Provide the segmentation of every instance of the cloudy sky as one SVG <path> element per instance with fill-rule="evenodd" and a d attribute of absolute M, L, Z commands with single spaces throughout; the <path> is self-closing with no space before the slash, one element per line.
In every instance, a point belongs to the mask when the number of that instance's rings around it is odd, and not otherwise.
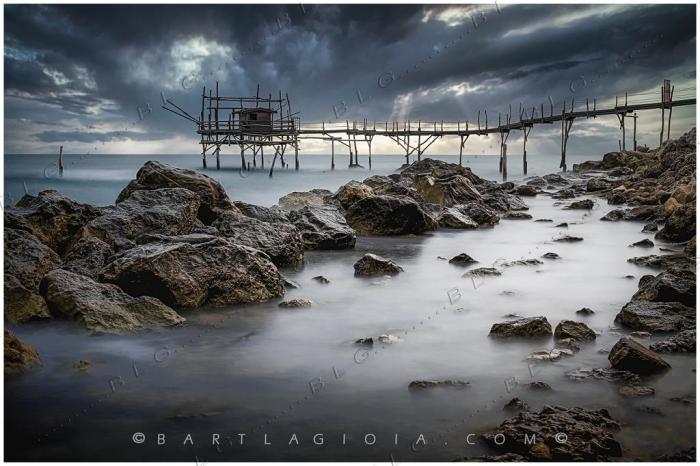
<path fill-rule="evenodd" d="M 564 99 L 585 102 L 586 97 L 608 98 L 630 92 L 630 102 L 658 99 L 662 79 L 672 79 L 678 97 L 695 97 L 696 6 L 692 5 L 491 5 L 215 5 L 201 6 L 179 5 L 4 5 L 5 122 L 5 153 L 56 153 L 60 144 L 70 153 L 198 153 L 197 139 L 192 125 L 160 108 L 163 96 L 196 113 L 202 88 L 219 81 L 222 95 L 252 95 L 258 82 L 262 93 L 288 92 L 294 111 L 299 111 L 303 122 L 333 122 L 367 118 L 371 120 L 476 121 L 478 110 L 488 109 L 491 125 L 509 106 L 530 108 L 552 101 L 559 110 Z M 592 120 L 576 120 L 570 141 L 570 153 L 598 154 L 616 149 L 621 132 L 615 116 Z M 530 153 L 559 151 L 559 127 L 536 126 L 527 142 Z M 658 144 L 660 110 L 641 113 L 638 130 L 640 143 Z M 678 135 L 695 124 L 695 107 L 675 108 L 671 135 Z M 469 153 L 497 153 L 496 138 L 482 138 L 468 142 Z M 429 153 L 455 153 L 458 142 L 445 137 L 431 147 Z M 380 137 L 373 145 L 373 153 L 399 153 L 398 147 Z M 303 142 L 303 153 L 327 152 L 329 148 L 318 140 Z"/>

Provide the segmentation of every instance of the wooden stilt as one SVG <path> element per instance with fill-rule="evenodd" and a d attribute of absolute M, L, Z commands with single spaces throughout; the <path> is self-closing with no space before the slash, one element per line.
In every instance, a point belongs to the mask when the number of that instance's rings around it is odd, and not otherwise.
<path fill-rule="evenodd" d="M 207 167 L 206 154 L 206 149 L 204 145 L 203 144 L 202 159 L 202 164 L 204 169 L 208 168 Z"/>
<path fill-rule="evenodd" d="M 335 170 L 334 151 L 335 153 L 334 148 L 335 139 L 331 139 L 331 170 Z"/>
<path fill-rule="evenodd" d="M 216 166 L 217 170 L 220 170 L 220 147 L 217 147 L 216 152 Z"/>
<path fill-rule="evenodd" d="M 527 176 L 527 156 L 526 145 L 529 134 L 529 130 L 532 128 L 523 128 L 523 174 Z"/>
<path fill-rule="evenodd" d="M 261 165 L 261 168 L 265 169 L 264 168 L 264 146 L 260 146 Z"/>
<path fill-rule="evenodd" d="M 372 146 L 371 148 L 372 142 L 372 137 L 370 136 L 368 143 L 368 166 L 370 171 L 372 168 Z"/>
<path fill-rule="evenodd" d="M 562 157 L 560 167 L 565 173 L 567 171 L 566 156 L 566 152 L 569 134 L 573 124 L 574 118 L 570 118 L 562 121 L 562 127 L 563 131 L 562 136 Z"/>
<path fill-rule="evenodd" d="M 299 161 L 299 152 L 298 141 L 294 143 L 295 157 L 295 171 L 298 171 L 300 166 Z"/>
<path fill-rule="evenodd" d="M 279 148 L 276 147 L 275 150 L 275 154 L 274 154 L 272 163 L 270 169 L 269 173 L 269 177 L 271 177 L 273 176 L 273 172 L 276 160 L 279 152 Z"/>
<path fill-rule="evenodd" d="M 64 169 L 63 149 L 63 146 L 61 145 L 59 150 L 58 165 L 59 170 L 59 174 L 62 174 Z"/>
<path fill-rule="evenodd" d="M 637 151 L 637 135 L 636 137 L 637 131 L 637 119 L 638 117 L 636 113 L 634 113 L 633 118 L 633 150 Z"/>
<path fill-rule="evenodd" d="M 461 168 L 462 164 L 462 160 L 464 144 L 465 141 L 463 136 L 460 136 L 460 141 L 459 160 L 459 165 Z"/>
<path fill-rule="evenodd" d="M 242 145 L 240 146 L 241 164 L 241 170 L 245 170 L 247 169 L 244 152 L 244 146 Z"/>
<path fill-rule="evenodd" d="M 507 144 L 503 142 L 502 147 L 502 169 L 503 181 L 507 181 Z"/>

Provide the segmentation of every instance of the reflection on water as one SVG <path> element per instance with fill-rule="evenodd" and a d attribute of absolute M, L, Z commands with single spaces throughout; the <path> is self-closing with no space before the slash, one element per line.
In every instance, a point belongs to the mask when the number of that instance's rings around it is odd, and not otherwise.
<path fill-rule="evenodd" d="M 89 336 L 69 323 L 54 322 L 18 326 L 12 329 L 38 349 L 44 366 L 5 383 L 7 460 L 157 460 L 204 461 L 253 459 L 448 460 L 487 453 L 483 444 L 465 445 L 466 434 L 497 426 L 507 415 L 502 406 L 516 395 L 538 410 L 545 403 L 608 409 L 624 426 L 618 437 L 630 457 L 652 458 L 676 447 L 693 446 L 695 434 L 694 408 L 668 399 L 695 395 L 695 355 L 664 355 L 674 368 L 665 375 L 644 381 L 658 391 L 653 398 L 632 399 L 620 397 L 614 384 L 603 382 L 572 382 L 564 376 L 567 371 L 584 367 L 607 367 L 607 355 L 600 350 L 611 348 L 624 330 L 614 329 L 613 317 L 636 290 L 638 278 L 651 271 L 626 262 L 630 256 L 658 253 L 658 247 L 642 251 L 627 246 L 644 237 L 639 223 L 598 221 L 610 207 L 599 203 L 591 213 L 563 210 L 546 197 L 527 199 L 534 218 L 551 218 L 555 223 L 504 220 L 494 228 L 474 231 L 441 231 L 425 235 L 396 238 L 360 237 L 353 251 L 307 252 L 304 267 L 283 272 L 302 286 L 288 292 L 287 297 L 307 297 L 317 303 L 308 309 L 280 309 L 277 301 L 255 305 L 205 309 L 184 313 L 189 322 L 183 327 L 127 336 Z M 601 335 L 573 357 L 529 367 L 525 357 L 531 352 L 551 348 L 552 339 L 504 342 L 487 337 L 491 324 L 507 314 L 545 315 L 553 325 L 564 319 L 583 319 Z M 227 180 L 232 197 L 269 205 L 287 191 L 320 187 L 336 188 L 348 174 L 362 180 L 348 170 L 326 177 L 287 173 L 276 178 L 275 193 L 255 192 L 233 172 Z M 475 280 L 460 277 L 466 270 L 439 259 L 466 252 L 486 267 L 503 260 L 538 257 L 551 250 L 563 258 L 535 266 L 515 266 L 505 269 L 502 276 Z M 355 279 L 352 264 L 367 251 L 383 255 L 399 263 L 406 272 L 389 279 Z M 143 160 L 123 171 L 118 181 L 93 179 L 79 194 L 69 192 L 70 182 L 57 187 L 90 203 L 109 203 Z M 409 382 L 419 379 L 456 379 L 470 382 L 469 387 L 408 391 Z M 563 232 L 551 225 L 569 221 L 568 233 L 584 237 L 584 242 L 572 244 L 551 242 Z M 514 379 L 522 382 L 543 381 L 554 387 L 552 392 L 529 391 L 503 382 Z M 400 336 L 398 344 L 377 345 L 379 334 Z M 21 175 L 7 169 L 12 159 L 6 161 L 7 184 L 17 183 Z M 71 366 L 81 358 L 93 361 L 85 373 Z M 376 345 L 369 350 L 352 342 L 373 336 Z M 584 306 L 596 311 L 591 317 L 579 317 L 574 312 Z M 332 281 L 324 286 L 311 278 L 321 274 Z M 214 433 L 220 434 L 219 451 L 210 445 Z M 422 432 L 428 444 L 410 447 Z M 146 434 L 144 443 L 135 443 L 134 432 Z M 323 445 L 314 444 L 313 435 L 323 433 Z M 165 434 L 166 445 L 158 445 L 157 433 Z M 183 445 L 188 432 L 194 444 Z M 295 433 L 300 444 L 288 444 Z M 262 174 L 256 183 L 268 182 Z"/>

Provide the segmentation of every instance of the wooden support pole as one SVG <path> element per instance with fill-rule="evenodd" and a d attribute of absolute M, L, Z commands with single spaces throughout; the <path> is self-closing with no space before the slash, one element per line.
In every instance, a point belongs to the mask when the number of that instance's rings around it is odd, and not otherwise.
<path fill-rule="evenodd" d="M 527 157 L 526 146 L 528 135 L 528 130 L 527 128 L 523 128 L 523 171 L 524 175 L 527 175 Z"/>
<path fill-rule="evenodd" d="M 671 139 L 670 138 L 671 125 L 671 121 L 673 106 L 670 106 L 669 109 L 668 121 L 667 130 L 667 140 Z M 670 96 L 670 100 L 672 101 L 675 86 L 672 86 Z"/>
<path fill-rule="evenodd" d="M 265 169 L 264 168 L 264 146 L 261 145 L 259 151 L 260 151 L 261 161 L 261 168 Z"/>
<path fill-rule="evenodd" d="M 461 136 L 460 134 L 460 141 L 459 160 L 459 166 L 462 167 L 462 160 L 464 144 L 465 143 L 464 136 Z"/>
<path fill-rule="evenodd" d="M 665 120 L 665 110 L 663 106 L 662 105 L 661 112 L 661 126 L 660 137 L 660 141 L 659 145 L 663 144 L 664 131 L 665 127 L 664 128 Z"/>
<path fill-rule="evenodd" d="M 61 145 L 59 150 L 58 165 L 59 170 L 59 174 L 62 174 L 64 169 L 63 149 L 63 146 Z"/>
<path fill-rule="evenodd" d="M 620 117 L 620 121 L 622 133 L 622 151 L 626 151 L 626 138 L 625 123 L 626 115 L 624 112 Z"/>
<path fill-rule="evenodd" d="M 368 143 L 368 160 L 369 170 L 373 169 L 372 168 L 372 151 L 371 147 L 372 143 L 372 137 L 370 136 Z"/>
<path fill-rule="evenodd" d="M 300 167 L 299 158 L 299 151 L 298 140 L 294 143 L 295 157 L 295 171 L 298 171 Z"/>
<path fill-rule="evenodd" d="M 503 160 L 502 166 L 503 168 L 502 173 L 503 177 L 503 181 L 507 181 L 507 144 L 503 142 L 502 147 L 502 162 Z"/>
<path fill-rule="evenodd" d="M 208 168 L 207 167 L 206 154 L 206 147 L 203 143 L 202 160 L 202 164 L 204 169 Z"/>
<path fill-rule="evenodd" d="M 334 149 L 335 139 L 331 139 L 331 170 L 333 170 L 335 169 L 334 152 L 335 152 Z"/>
<path fill-rule="evenodd" d="M 269 177 L 271 177 L 273 176 L 273 172 L 276 160 L 279 152 L 279 148 L 277 146 L 275 149 L 275 153 L 273 159 L 270 169 L 269 173 Z"/>
<path fill-rule="evenodd" d="M 217 170 L 220 170 L 220 148 L 221 147 L 217 146 L 216 151 L 216 166 Z"/>
<path fill-rule="evenodd" d="M 240 148 L 241 162 L 241 169 L 242 171 L 247 169 L 244 152 L 245 152 L 244 146 L 241 144 Z"/>
<path fill-rule="evenodd" d="M 634 113 L 633 120 L 633 150 L 637 151 L 637 135 L 636 137 L 637 131 L 637 119 L 638 117 L 636 113 Z"/>

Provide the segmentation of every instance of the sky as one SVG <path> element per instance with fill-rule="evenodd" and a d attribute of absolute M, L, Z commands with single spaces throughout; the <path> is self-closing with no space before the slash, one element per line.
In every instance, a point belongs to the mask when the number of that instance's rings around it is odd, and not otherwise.
<path fill-rule="evenodd" d="M 500 112 L 554 103 L 556 110 L 573 98 L 576 106 L 597 97 L 600 107 L 628 91 L 629 102 L 659 99 L 661 80 L 671 78 L 676 98 L 696 97 L 696 5 L 508 5 L 497 3 L 473 5 L 325 5 L 297 4 L 278 5 L 4 5 L 4 141 L 6 154 L 54 154 L 62 144 L 67 153 L 116 154 L 200 153 L 193 124 L 160 108 L 164 98 L 193 113 L 198 113 L 202 88 L 218 83 L 222 95 L 254 95 L 258 83 L 262 94 L 286 94 L 304 122 L 387 121 L 467 121 L 475 125 L 479 111 L 487 110 L 491 126 Z M 574 122 L 567 153 L 597 155 L 617 149 L 621 134 L 616 116 Z M 528 153 L 558 153 L 560 142 L 560 125 L 536 125 L 528 139 Z M 639 144 L 659 145 L 660 110 L 640 112 L 638 134 Z M 673 110 L 672 138 L 695 126 L 695 107 L 679 107 Z M 465 153 L 498 153 L 497 136 L 469 139 Z M 458 137 L 439 139 L 426 154 L 454 154 L 458 149 Z M 390 139 L 377 137 L 373 144 L 373 154 L 402 152 Z M 301 153 L 329 153 L 330 143 L 314 140 L 301 142 Z M 522 136 L 518 131 L 509 140 L 516 145 Z"/>

